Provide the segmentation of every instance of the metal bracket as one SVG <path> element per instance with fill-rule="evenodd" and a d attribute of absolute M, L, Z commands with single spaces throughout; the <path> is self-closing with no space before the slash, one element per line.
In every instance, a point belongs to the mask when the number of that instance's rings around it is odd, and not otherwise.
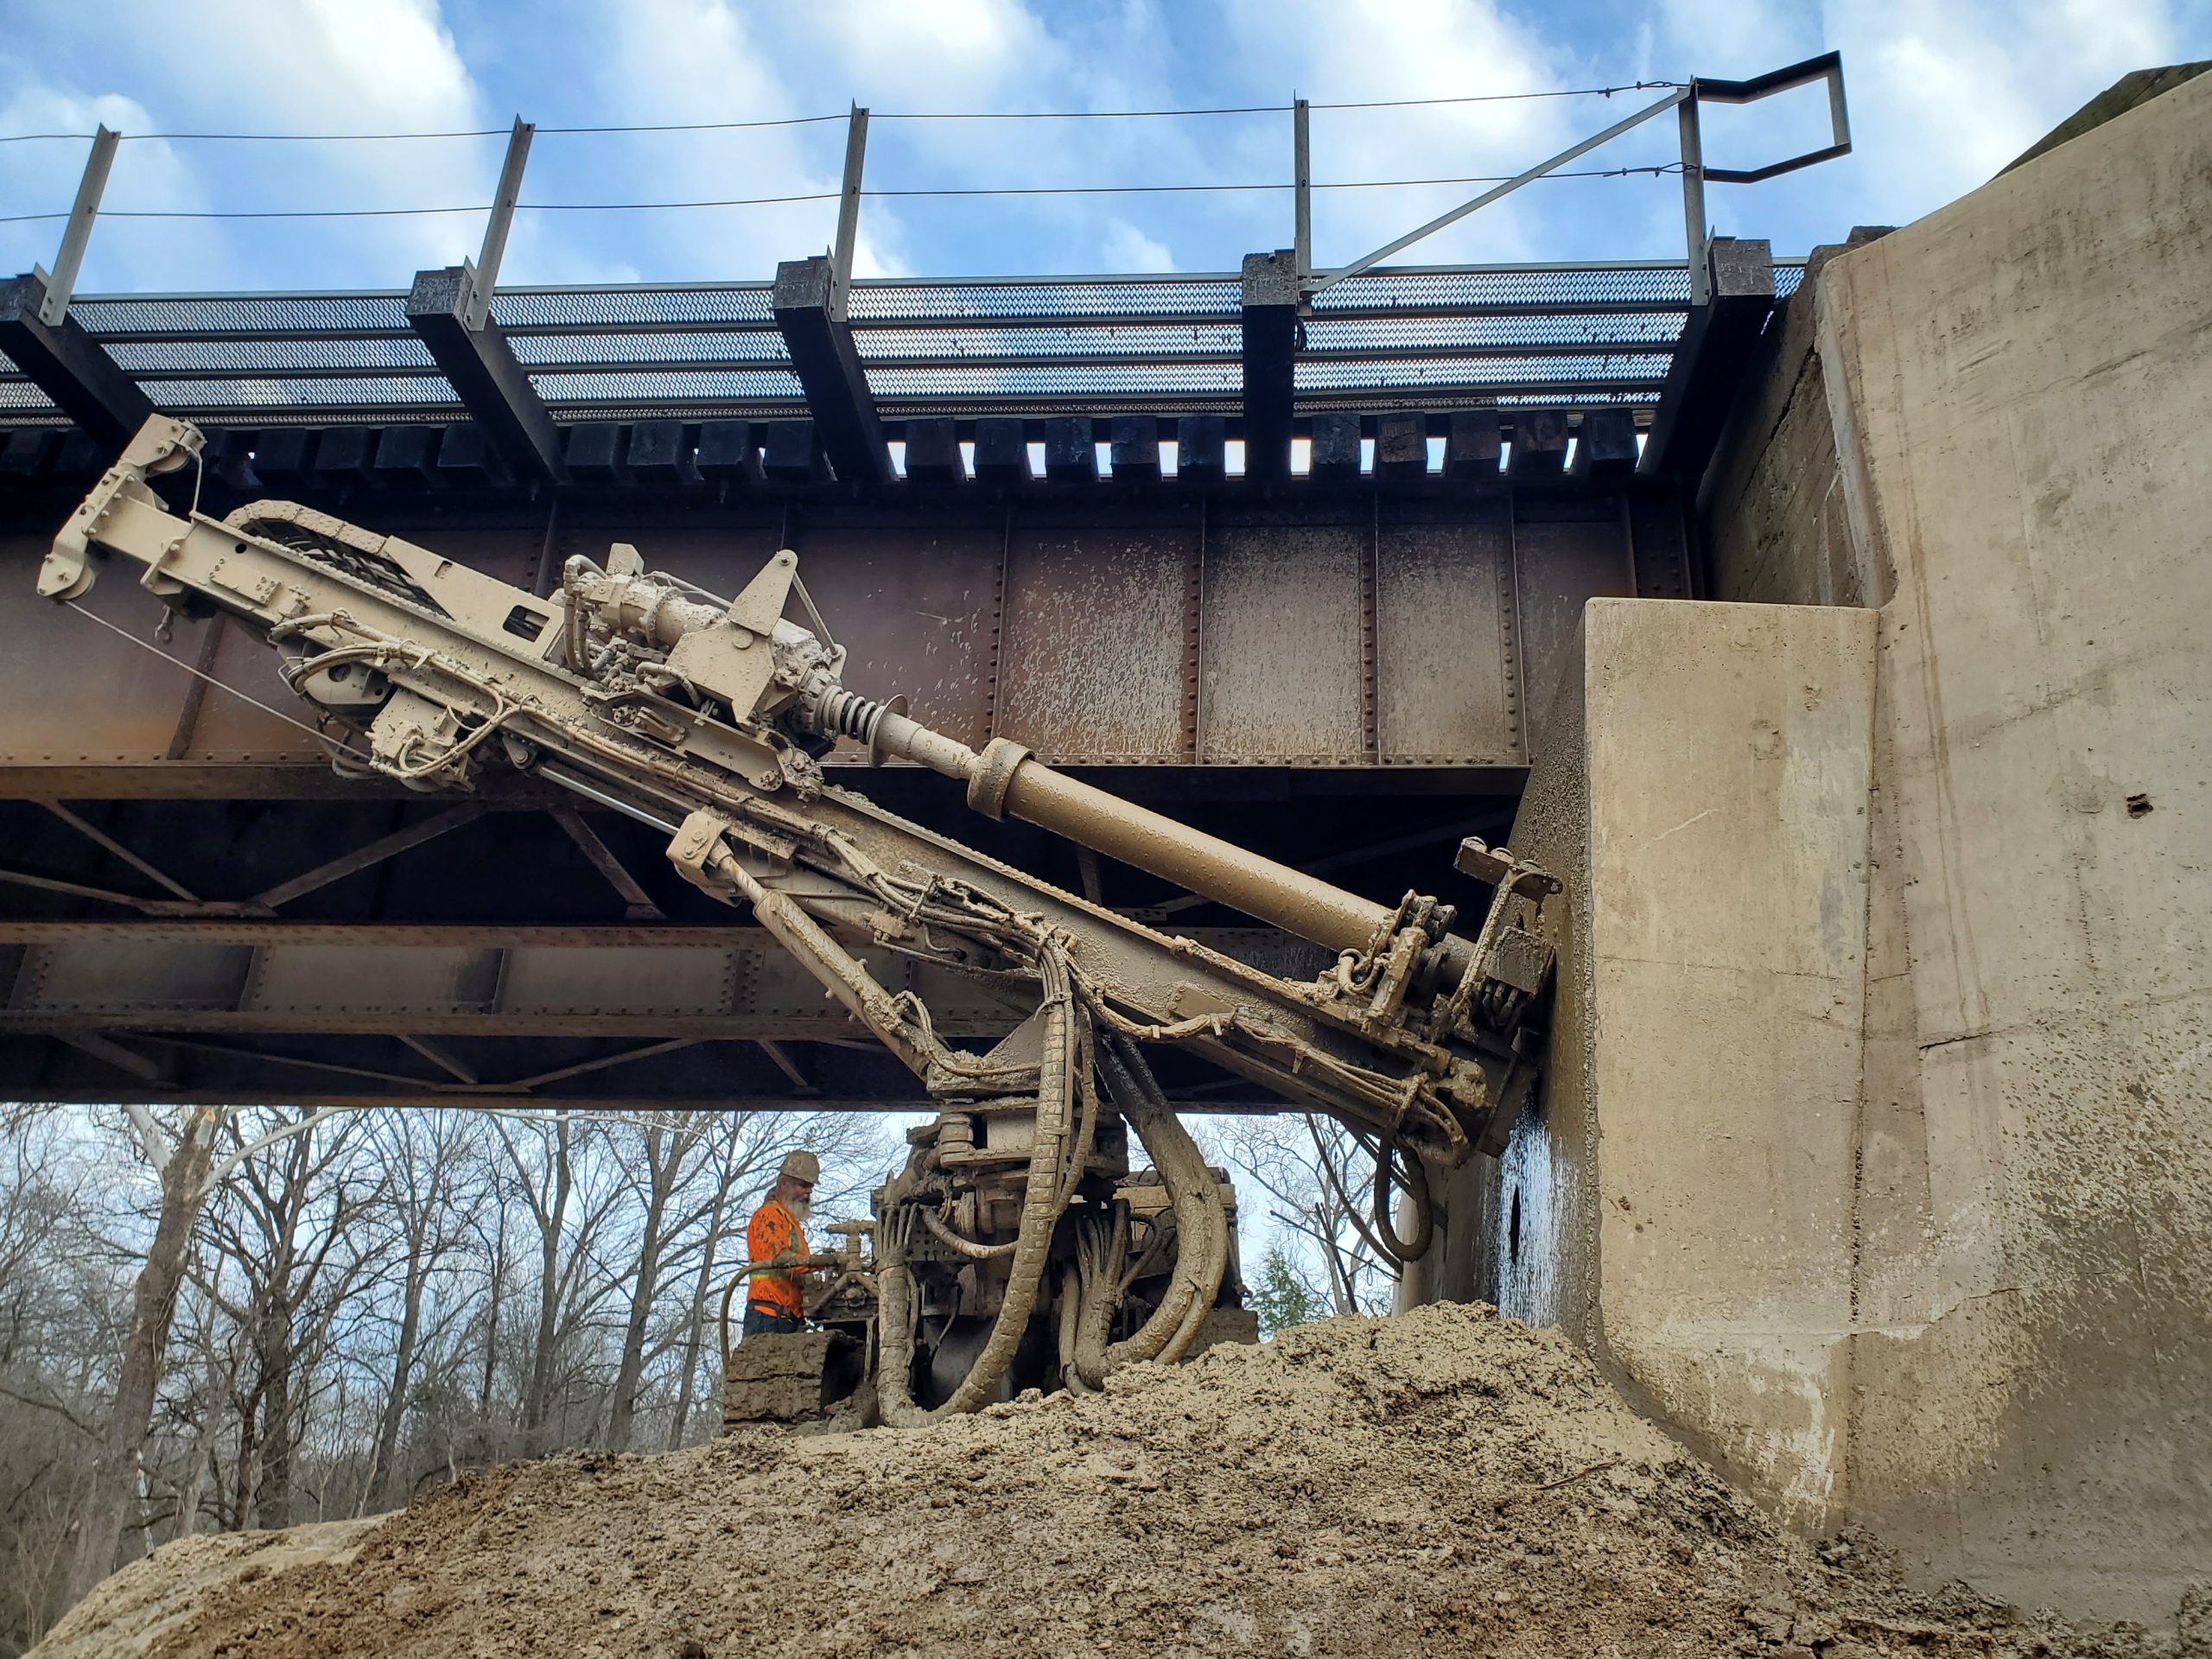
<path fill-rule="evenodd" d="M 1833 51 L 1745 81 L 1694 79 L 1690 89 L 1691 101 L 1744 105 L 1818 81 L 1827 84 L 1831 125 L 1831 143 L 1755 169 L 1701 168 L 1702 176 L 1710 182 L 1754 183 L 1851 153 L 1852 148 L 1840 53 Z"/>
<path fill-rule="evenodd" d="M 88 159 L 51 273 L 39 271 L 46 290 L 38 319 L 48 327 L 60 327 L 67 316 L 89 238 L 121 135 L 102 124 L 97 128 Z"/>
<path fill-rule="evenodd" d="M 474 263 L 463 262 L 465 292 L 461 319 L 469 331 L 480 331 L 490 319 L 490 305 L 510 233 L 535 128 L 516 117 L 480 251 Z"/>
<path fill-rule="evenodd" d="M 1709 239 L 1704 195 L 1706 182 L 1754 183 L 1848 154 L 1852 148 L 1840 53 L 1832 52 L 1742 81 L 1696 78 L 1688 86 L 1678 110 L 1691 305 L 1701 308 L 1713 299 L 1706 255 Z M 1703 162 L 1699 105 L 1704 102 L 1736 105 L 1751 103 L 1817 81 L 1826 82 L 1828 92 L 1831 143 L 1756 169 L 1708 168 Z"/>
<path fill-rule="evenodd" d="M 1530 906 L 1529 925 L 1540 921 L 1545 899 L 1562 891 L 1560 880 L 1502 846 L 1493 849 L 1478 837 L 1462 841 L 1453 863 L 1461 873 L 1494 886 L 1493 896 L 1465 975 L 1447 999 L 1446 1025 L 1450 1030 L 1463 1027 L 1480 1001 L 1486 1020 L 1505 1034 L 1496 1020 L 1513 1018 L 1527 999 L 1537 995 L 1551 969 L 1553 952 L 1548 942 L 1509 924 L 1508 916 L 1516 899 Z"/>

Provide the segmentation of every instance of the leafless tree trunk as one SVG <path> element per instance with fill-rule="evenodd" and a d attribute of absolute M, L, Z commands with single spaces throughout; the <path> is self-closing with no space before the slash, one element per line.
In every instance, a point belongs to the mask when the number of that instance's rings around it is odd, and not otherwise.
<path fill-rule="evenodd" d="M 534 1452 L 546 1449 L 562 1334 L 563 1290 L 570 1275 L 563 1274 L 563 1250 L 575 1184 L 575 1158 L 576 1136 L 570 1119 L 557 1115 L 540 1142 L 543 1163 L 533 1170 L 504 1123 L 499 1131 L 520 1181 L 521 1193 L 539 1230 L 538 1307 L 527 1382 L 522 1403 L 521 1425 L 528 1447 Z"/>
<path fill-rule="evenodd" d="M 645 1208 L 628 1319 L 609 1414 L 607 1444 L 613 1451 L 627 1451 L 632 1435 L 636 1401 L 644 1367 L 647 1325 L 652 1314 L 662 1266 L 665 1226 L 670 1202 L 683 1178 L 684 1165 L 701 1137 L 688 1114 L 671 1127 L 654 1122 L 642 1136 L 645 1157 Z"/>
<path fill-rule="evenodd" d="M 709 1348 L 728 1244 L 757 1166 L 798 1139 L 832 1157 L 824 1206 L 848 1203 L 868 1188 L 874 1127 L 865 1120 L 664 1114 L 627 1131 L 586 1116 L 508 1108 L 488 1118 L 468 1106 L 412 1117 L 273 1108 L 126 1108 L 123 1137 L 111 1116 L 0 1106 L 0 1654 L 20 1649 L 124 1555 L 186 1533 L 361 1513 L 407 1500 L 420 1466 L 442 1461 L 450 1471 L 567 1445 L 679 1446 L 712 1404 Z M 113 1180 L 115 1152 L 128 1147 L 154 1179 Z M 373 1166 L 360 1156 L 370 1133 L 379 1140 Z"/>
<path fill-rule="evenodd" d="M 231 1127 L 240 1178 L 233 1202 L 214 1207 L 207 1222 L 211 1239 L 237 1266 L 247 1292 L 238 1315 L 251 1329 L 258 1408 L 259 1471 L 241 1458 L 242 1497 L 251 1492 L 253 1519 L 266 1529 L 282 1529 L 294 1522 L 296 1456 L 312 1389 L 311 1370 L 340 1306 L 356 1286 L 368 1256 L 350 1236 L 364 1207 L 382 1195 L 354 1185 L 350 1179 L 357 1118 L 319 1137 L 311 1119 L 279 1119 L 280 1141 L 267 1135 L 250 1147 L 237 1124 Z"/>
<path fill-rule="evenodd" d="M 480 1422 L 490 1422 L 500 1340 L 500 1315 L 510 1269 L 507 1239 L 508 1207 L 503 1200 L 494 1206 L 494 1230 L 488 1240 L 487 1306 L 486 1313 L 483 1363 L 476 1402 L 476 1414 Z"/>
<path fill-rule="evenodd" d="M 671 1451 L 683 1446 L 692 1408 L 719 1246 L 721 1241 L 733 1179 L 729 1164 L 726 1162 L 718 1170 L 689 1309 L 683 1360 L 674 1414 L 667 1445 Z"/>
<path fill-rule="evenodd" d="M 225 1353 L 217 1338 L 217 1299 L 210 1293 L 206 1313 L 199 1321 L 198 1338 L 202 1376 L 199 1419 L 187 1459 L 178 1498 L 178 1532 L 186 1536 L 197 1530 L 199 1511 L 214 1470 L 213 1451 L 223 1402 L 234 1386 L 234 1361 L 226 1366 Z"/>
<path fill-rule="evenodd" d="M 219 1116 L 212 1110 L 189 1112 L 160 1164 L 161 1206 L 154 1236 L 133 1289 L 131 1318 L 112 1405 L 82 1515 L 65 1593 L 73 1604 L 111 1570 L 130 1505 L 138 1488 L 142 1460 L 171 1325 L 197 1218 L 208 1189 Z"/>
<path fill-rule="evenodd" d="M 401 1314 L 390 1379 L 371 1463 L 363 1484 L 364 1505 L 389 1510 L 404 1500 L 397 1462 L 422 1329 L 423 1305 L 429 1278 L 450 1243 L 448 1210 L 466 1139 L 463 1119 L 449 1114 L 433 1126 L 426 1140 L 416 1135 L 411 1119 L 399 1118 L 383 1143 L 391 1177 L 404 1254 Z"/>
<path fill-rule="evenodd" d="M 1326 1274 L 1332 1310 L 1338 1316 L 1376 1311 L 1376 1295 L 1370 1286 L 1389 1285 L 1398 1277 L 1397 1262 L 1381 1249 L 1373 1227 L 1357 1201 L 1370 1189 L 1372 1149 L 1333 1122 L 1307 1114 L 1241 1119 L 1211 1131 L 1244 1181 L 1273 1199 L 1272 1217 L 1313 1249 Z"/>

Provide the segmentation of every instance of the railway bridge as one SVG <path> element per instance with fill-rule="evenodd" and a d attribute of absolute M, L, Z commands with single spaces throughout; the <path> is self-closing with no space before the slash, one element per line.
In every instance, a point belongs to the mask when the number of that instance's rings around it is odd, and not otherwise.
<path fill-rule="evenodd" d="M 500 290 L 472 327 L 464 272 L 427 271 L 405 292 L 78 297 L 54 326 L 34 276 L 0 302 L 0 1088 L 16 1098 L 417 1101 L 478 1095 L 589 1104 L 899 1105 L 913 1086 L 760 939 L 676 880 L 650 830 L 524 787 L 457 805 L 334 774 L 265 650 L 214 620 L 157 631 L 162 606 L 128 582 L 100 583 L 78 615 L 34 597 L 31 575 L 55 529 L 147 410 L 188 416 L 212 434 L 195 490 L 205 512 L 285 497 L 412 540 L 542 594 L 568 555 L 635 543 L 656 567 L 728 593 L 777 548 L 791 547 L 861 690 L 906 696 L 934 725 L 977 747 L 994 736 L 1389 903 L 1412 883 L 1480 898 L 1448 865 L 1459 836 L 1503 838 L 1590 597 L 1697 595 L 1704 588 L 1688 505 L 1750 350 L 1803 269 L 1755 243 L 1717 239 L 1701 272 L 1682 263 L 1371 269 L 1300 303 L 1281 255 L 1255 256 L 1237 275 L 836 284 L 824 259 L 788 263 L 773 283 Z M 869 780 L 875 793 L 1059 882 L 1237 950 L 1260 948 L 1234 915 L 1020 826 L 982 824 L 936 777 L 899 770 Z M 1189 1105 L 1270 1109 L 1275 1103 L 1192 1084 Z"/>

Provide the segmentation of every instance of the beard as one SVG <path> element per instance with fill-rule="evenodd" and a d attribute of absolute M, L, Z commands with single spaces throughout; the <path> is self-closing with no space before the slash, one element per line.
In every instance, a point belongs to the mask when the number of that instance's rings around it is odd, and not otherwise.
<path fill-rule="evenodd" d="M 811 1198 L 786 1195 L 780 1201 L 791 1215 L 795 1222 L 804 1228 L 810 1217 L 812 1206 Z"/>

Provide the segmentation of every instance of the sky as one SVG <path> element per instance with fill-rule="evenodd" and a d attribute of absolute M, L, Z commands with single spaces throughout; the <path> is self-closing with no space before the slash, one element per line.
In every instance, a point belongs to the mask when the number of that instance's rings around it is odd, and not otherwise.
<path fill-rule="evenodd" d="M 1288 113 L 1069 121 L 892 120 L 900 113 L 1156 109 L 1465 98 L 1758 73 L 1834 48 L 1843 53 L 1857 149 L 1847 158 L 1753 187 L 1712 186 L 1711 226 L 1797 255 L 1860 224 L 1909 223 L 1982 181 L 2128 69 L 2212 56 L 2212 0 L 811 0 L 801 6 L 717 0 L 118 0 L 72 6 L 0 0 L 0 135 L 87 131 L 99 121 L 129 134 L 442 131 L 504 127 L 518 114 L 542 128 L 840 117 L 855 100 L 872 109 L 867 181 L 882 188 L 1287 181 L 1292 162 Z M 861 213 L 857 274 L 936 276 L 1221 270 L 1291 241 L 1290 194 L 1264 193 L 868 200 Z M 145 137 L 122 145 L 103 205 L 109 210 L 476 207 L 490 200 L 505 143 L 499 137 L 307 143 Z M 481 213 L 321 220 L 100 220 L 79 292 L 405 288 L 415 272 L 475 253 Z M 500 280 L 512 284 L 756 279 L 830 243 L 834 202 L 756 207 L 519 214 Z M 538 135 L 522 193 L 525 203 L 723 200 L 835 191 L 845 127 L 834 120 L 725 132 Z M 1646 92 L 1313 112 L 1315 182 L 1512 174 L 1657 98 Z M 1399 256 L 1407 264 L 1681 257 L 1684 234 L 1678 181 L 1649 175 L 1536 184 Z M 1344 264 L 1476 193 L 1478 185 L 1316 192 L 1316 264 Z M 1825 142 L 1825 99 L 1811 87 L 1747 109 L 1708 111 L 1705 155 L 1713 165 L 1752 166 Z M 0 143 L 0 215 L 67 210 L 87 149 L 77 139 Z M 1575 165 L 1614 168 L 1671 161 L 1675 124 L 1663 117 Z M 0 271 L 52 262 L 60 224 L 0 224 Z"/>

